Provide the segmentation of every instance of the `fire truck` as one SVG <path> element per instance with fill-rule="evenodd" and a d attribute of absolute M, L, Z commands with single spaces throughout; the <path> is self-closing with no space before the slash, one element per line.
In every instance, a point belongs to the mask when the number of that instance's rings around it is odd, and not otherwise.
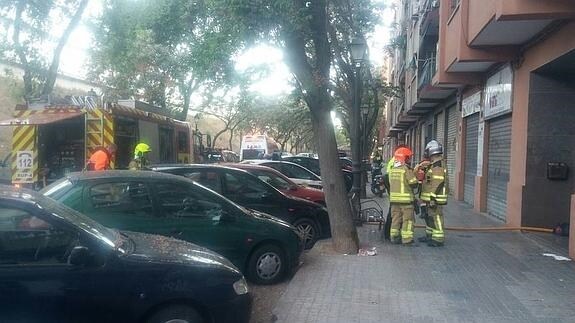
<path fill-rule="evenodd" d="M 127 169 L 132 158 L 135 145 L 140 142 L 148 143 L 152 150 L 149 157 L 151 163 L 189 163 L 193 161 L 193 147 L 191 130 L 189 124 L 172 118 L 161 109 L 140 101 L 130 100 L 120 100 L 114 103 L 94 104 L 95 100 L 74 100 L 74 104 L 50 104 L 39 106 L 20 105 L 16 107 L 14 117 L 0 122 L 0 126 L 9 126 L 13 128 L 11 160 L 11 182 L 17 185 L 38 188 L 45 186 L 73 171 L 82 171 L 92 153 L 99 147 L 105 147 L 112 143 L 117 144 L 117 151 L 112 162 L 113 169 Z"/>

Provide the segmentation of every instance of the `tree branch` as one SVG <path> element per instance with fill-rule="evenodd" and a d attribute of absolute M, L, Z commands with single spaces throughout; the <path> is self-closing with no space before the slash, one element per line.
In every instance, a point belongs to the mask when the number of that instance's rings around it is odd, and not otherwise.
<path fill-rule="evenodd" d="M 64 32 L 59 40 L 55 50 L 53 56 L 52 60 L 42 92 L 42 95 L 47 95 L 51 93 L 54 87 L 56 79 L 60 61 L 60 57 L 63 50 L 71 34 L 76 27 L 79 23 L 81 19 L 82 15 L 86 8 L 89 0 L 81 0 L 79 6 L 74 15 L 71 19 Z"/>

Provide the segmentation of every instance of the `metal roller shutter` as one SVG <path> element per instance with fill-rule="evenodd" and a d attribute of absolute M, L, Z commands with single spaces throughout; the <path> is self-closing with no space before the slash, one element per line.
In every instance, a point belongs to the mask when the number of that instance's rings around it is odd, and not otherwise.
<path fill-rule="evenodd" d="M 474 206 L 475 184 L 475 179 L 477 172 L 478 135 L 479 117 L 479 113 L 474 114 L 465 118 L 466 127 L 465 146 L 466 144 L 465 157 L 464 191 L 464 201 Z"/>
<path fill-rule="evenodd" d="M 446 154 L 447 166 L 449 185 L 449 193 L 453 195 L 455 188 L 455 174 L 457 138 L 458 126 L 458 122 L 459 112 L 456 106 L 454 105 L 447 110 L 447 141 L 445 147 Z"/>
<path fill-rule="evenodd" d="M 436 115 L 435 118 L 435 132 L 434 139 L 436 140 L 443 145 L 444 145 L 445 141 L 444 139 L 445 133 L 445 126 L 444 128 L 445 122 L 445 114 L 442 110 L 442 112 Z"/>
<path fill-rule="evenodd" d="M 488 159 L 487 199 L 487 212 L 494 217 L 504 220 L 506 219 L 507 203 L 507 185 L 509 180 L 510 160 L 511 136 L 511 115 L 495 119 L 489 121 L 489 136 Z"/>

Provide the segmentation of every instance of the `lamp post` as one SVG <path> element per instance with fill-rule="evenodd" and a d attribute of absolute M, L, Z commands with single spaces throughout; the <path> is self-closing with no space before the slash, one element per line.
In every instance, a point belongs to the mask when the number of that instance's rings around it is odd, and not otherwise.
<path fill-rule="evenodd" d="M 367 52 L 367 45 L 364 38 L 356 34 L 350 46 L 351 51 L 351 55 L 355 69 L 353 100 L 354 103 L 352 113 L 351 127 L 352 139 L 352 162 L 353 184 L 351 192 L 353 193 L 353 200 L 352 202 L 357 212 L 355 216 L 356 225 L 361 225 L 361 203 L 360 199 L 361 183 L 361 163 L 361 153 L 360 126 L 361 118 L 360 114 L 361 96 L 361 68 Z"/>

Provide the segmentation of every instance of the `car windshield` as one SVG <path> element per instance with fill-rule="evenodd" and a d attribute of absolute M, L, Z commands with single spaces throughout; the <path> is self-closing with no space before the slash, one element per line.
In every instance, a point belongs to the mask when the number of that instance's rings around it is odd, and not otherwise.
<path fill-rule="evenodd" d="M 269 172 L 258 170 L 247 170 L 256 176 L 263 181 L 271 185 L 277 189 L 282 190 L 288 190 L 296 184 L 292 183 L 291 183 L 287 181 L 283 178 L 271 172 Z"/>
<path fill-rule="evenodd" d="M 106 227 L 96 222 L 90 218 L 50 198 L 46 197 L 38 200 L 38 205 L 54 215 L 68 222 L 90 234 L 103 241 L 110 246 L 115 249 L 119 248 L 122 242 L 121 237 L 118 231 Z"/>

